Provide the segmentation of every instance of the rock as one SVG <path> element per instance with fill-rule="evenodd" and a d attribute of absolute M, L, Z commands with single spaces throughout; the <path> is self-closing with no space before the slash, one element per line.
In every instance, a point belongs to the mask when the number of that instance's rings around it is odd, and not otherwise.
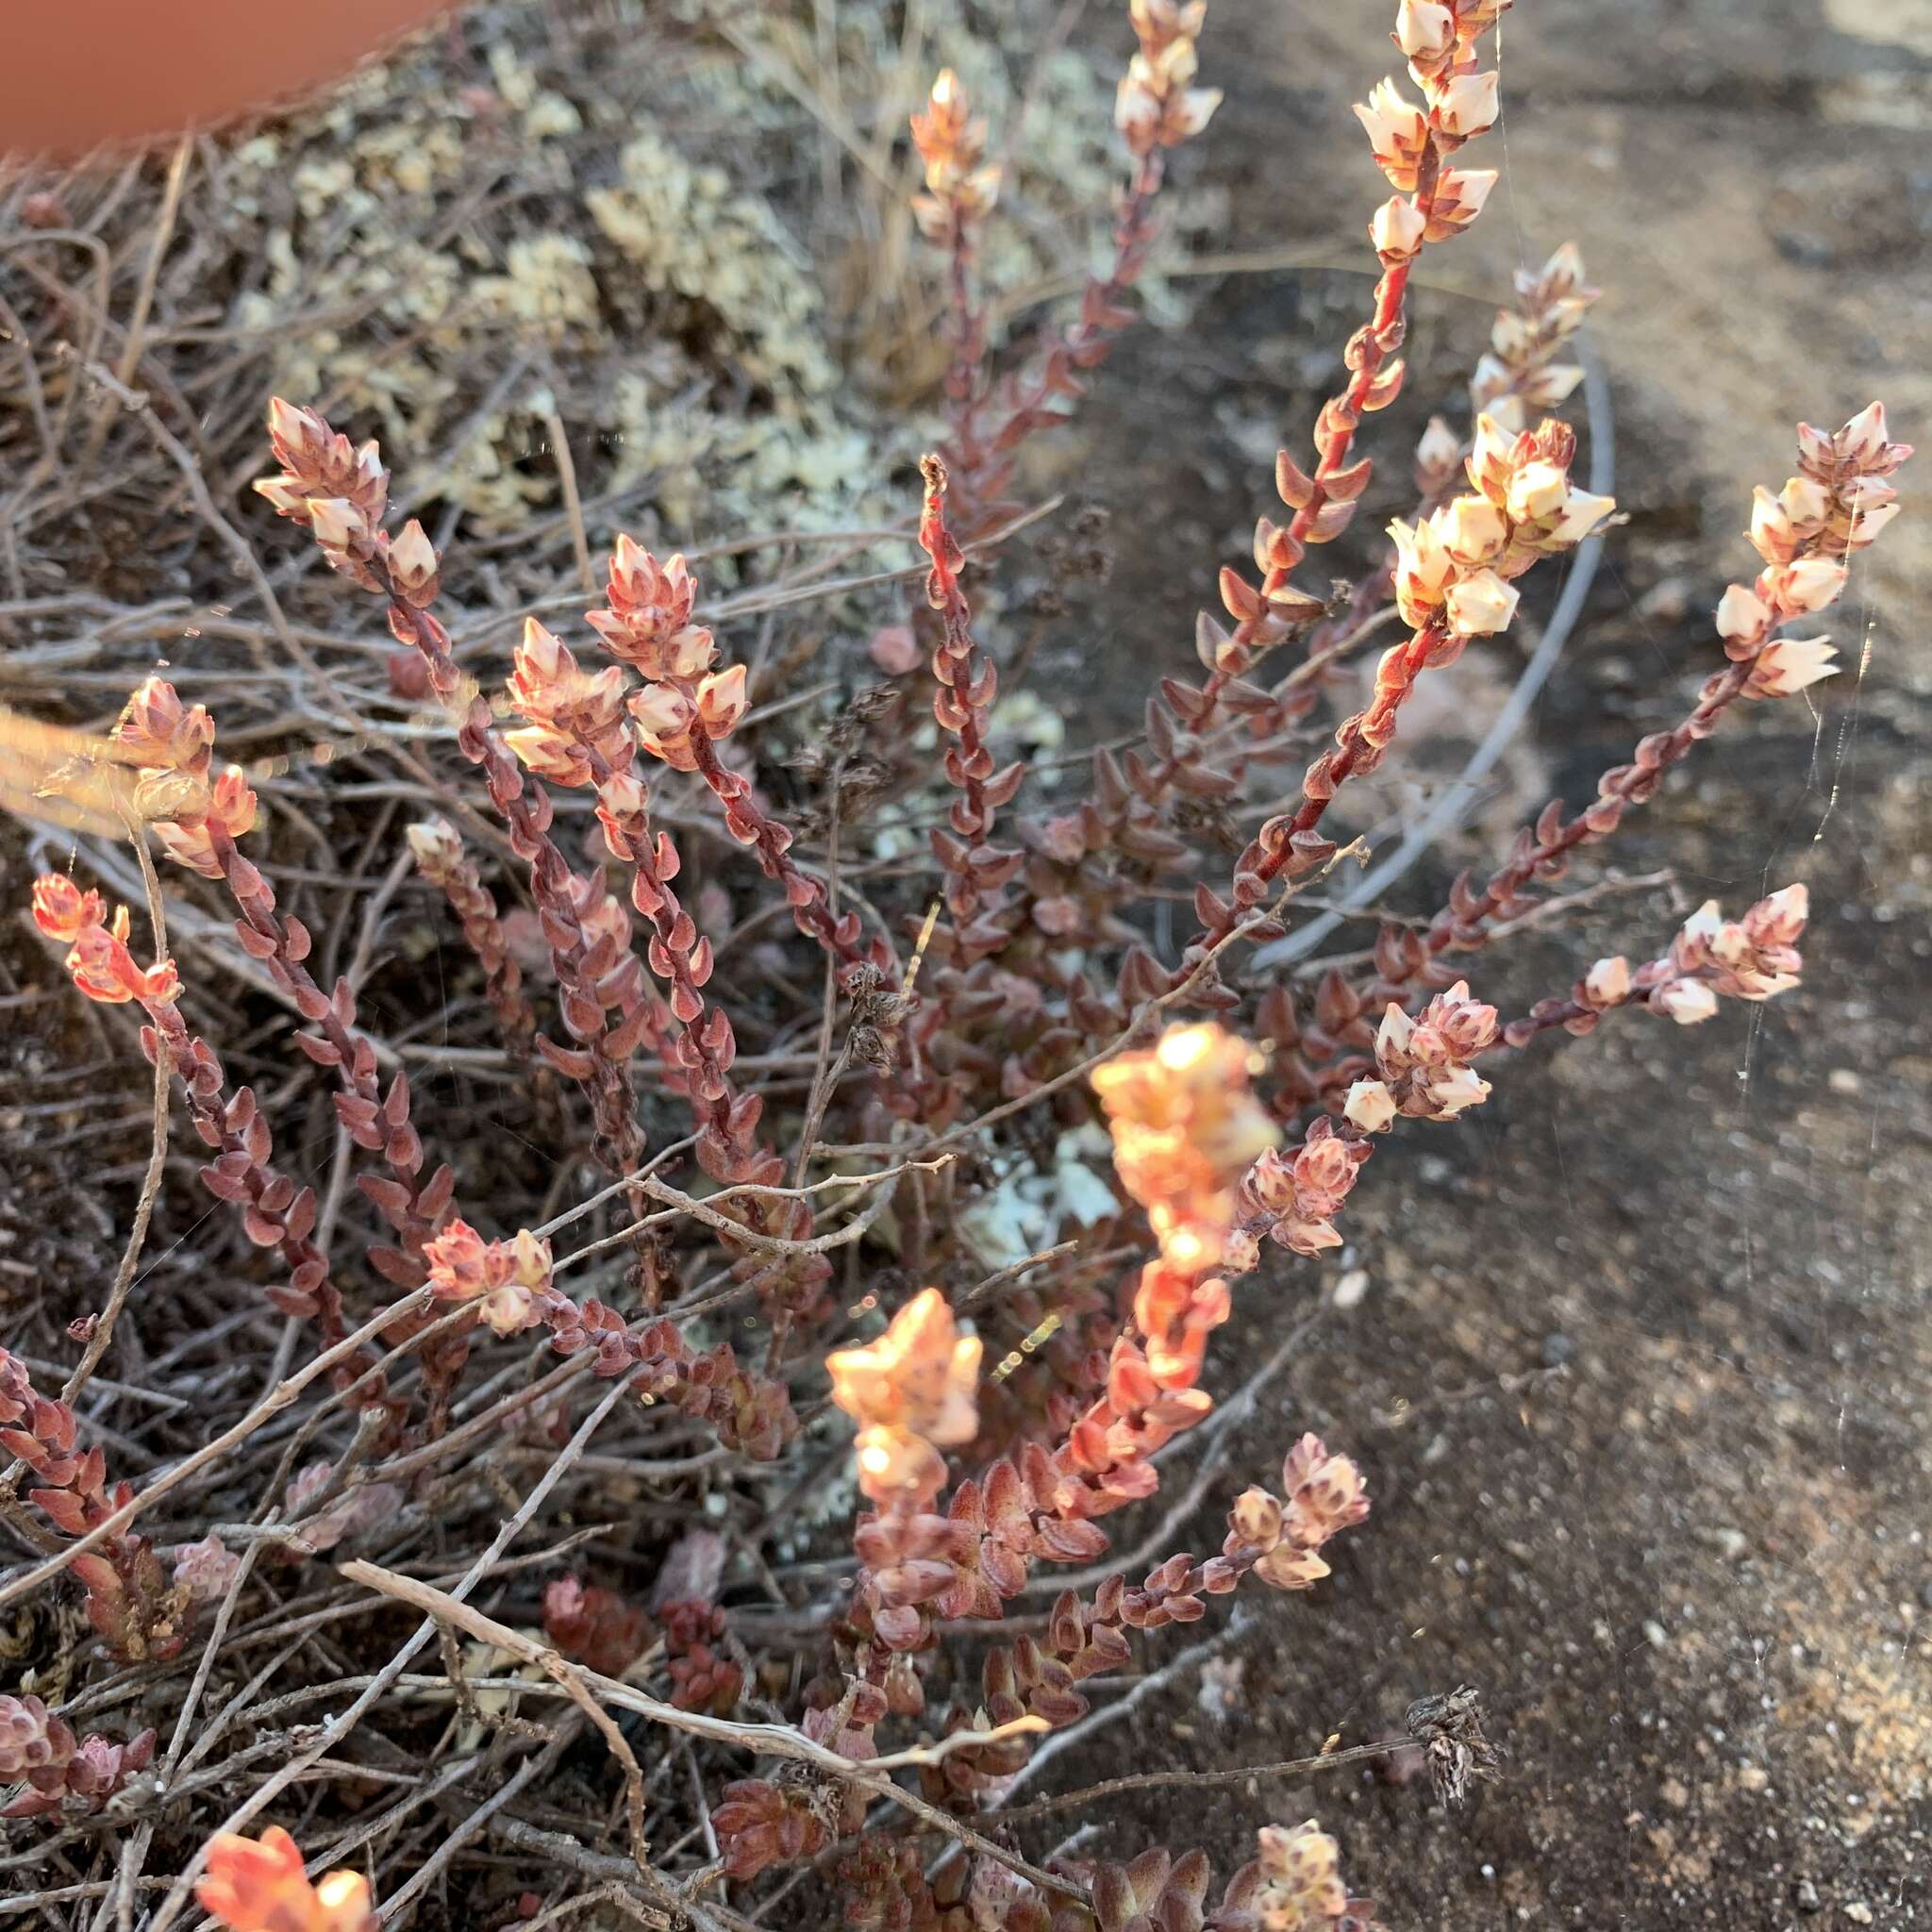
<path fill-rule="evenodd" d="M 1545 1367 L 1555 1369 L 1565 1365 L 1574 1357 L 1576 1345 L 1573 1338 L 1559 1330 L 1544 1336 L 1541 1348 L 1541 1357 Z"/>
<path fill-rule="evenodd" d="M 1792 1888 L 1792 1901 L 1799 1911 L 1808 1914 L 1815 1913 L 1822 1909 L 1822 1900 L 1814 1883 L 1809 1878 L 1800 1878 Z"/>

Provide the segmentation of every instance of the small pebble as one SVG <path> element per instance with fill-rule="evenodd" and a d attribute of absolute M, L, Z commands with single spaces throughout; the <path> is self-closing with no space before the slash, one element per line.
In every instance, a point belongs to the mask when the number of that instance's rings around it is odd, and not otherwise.
<path fill-rule="evenodd" d="M 1575 1341 L 1564 1332 L 1557 1331 L 1545 1336 L 1541 1341 L 1541 1354 L 1544 1366 L 1554 1369 L 1565 1365 L 1573 1359 L 1576 1351 Z"/>
<path fill-rule="evenodd" d="M 1822 1901 L 1815 1884 L 1807 1878 L 1800 1878 L 1793 1888 L 1793 1902 L 1799 1911 L 1806 1913 L 1815 1913 L 1822 1908 Z"/>

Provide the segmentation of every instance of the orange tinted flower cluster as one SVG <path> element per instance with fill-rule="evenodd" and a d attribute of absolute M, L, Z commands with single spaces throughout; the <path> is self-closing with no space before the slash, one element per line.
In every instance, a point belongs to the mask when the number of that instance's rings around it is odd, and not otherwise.
<path fill-rule="evenodd" d="M 928 1287 L 896 1314 L 883 1336 L 870 1345 L 835 1352 L 827 1359 L 834 1403 L 860 1425 L 856 1444 L 859 1486 L 876 1503 L 928 1502 L 944 1483 L 944 1464 L 936 1450 L 971 1441 L 977 1429 L 977 1384 L 982 1344 L 976 1338 L 959 1336 L 951 1309 L 939 1291 Z"/>
<path fill-rule="evenodd" d="M 1256 1922 L 1264 1932 L 1366 1932 L 1374 1912 L 1368 1900 L 1350 1898 L 1340 1877 L 1338 1842 L 1310 1820 L 1294 1827 L 1266 1826 L 1257 1835 L 1259 1882 L 1251 1901 Z"/>
<path fill-rule="evenodd" d="M 254 828 L 258 802 L 240 767 L 230 764 L 216 774 L 210 766 L 215 726 L 204 707 L 185 708 L 175 687 L 158 675 L 145 679 L 130 697 L 111 734 L 119 750 L 142 774 L 134 799 L 172 858 L 205 876 L 219 879 L 225 874 L 215 835 L 231 841 Z"/>
<path fill-rule="evenodd" d="M 285 1829 L 271 1825 L 258 1841 L 224 1832 L 208 1848 L 206 1874 L 195 1888 L 202 1907 L 231 1932 L 376 1932 L 378 1921 L 372 1907 L 368 1883 L 358 1873 L 334 1871 L 313 1885 L 306 1876 L 301 1853 Z"/>
<path fill-rule="evenodd" d="M 550 1243 L 523 1229 L 510 1241 L 485 1241 L 467 1222 L 456 1217 L 425 1248 L 429 1286 L 439 1300 L 475 1303 L 480 1318 L 500 1337 L 527 1329 L 541 1320 L 553 1283 Z"/>
<path fill-rule="evenodd" d="M 126 907 L 118 907 L 109 922 L 99 892 L 80 890 L 66 874 L 51 874 L 37 878 L 32 894 L 33 918 L 42 934 L 70 948 L 64 962 L 78 991 L 91 999 L 104 1004 L 140 1003 L 144 1007 L 172 1005 L 178 997 L 179 982 L 172 959 L 142 970 L 135 964 L 126 943 L 131 925 Z"/>

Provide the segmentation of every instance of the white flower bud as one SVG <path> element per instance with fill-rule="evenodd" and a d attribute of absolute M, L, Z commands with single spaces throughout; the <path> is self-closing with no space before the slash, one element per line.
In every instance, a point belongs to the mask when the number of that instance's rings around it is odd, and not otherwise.
<path fill-rule="evenodd" d="M 1498 117 L 1499 73 L 1492 71 L 1457 76 L 1437 91 L 1433 104 L 1435 124 L 1443 133 L 1462 139 L 1473 138 L 1489 128 Z"/>
<path fill-rule="evenodd" d="M 1451 626 L 1461 635 L 1487 635 L 1500 632 L 1509 625 L 1521 594 L 1492 571 L 1483 570 L 1451 587 L 1446 596 Z"/>
<path fill-rule="evenodd" d="M 1568 492 L 1560 518 L 1551 535 L 1552 541 L 1561 544 L 1571 544 L 1582 541 L 1615 510 L 1614 497 L 1574 489 Z"/>
<path fill-rule="evenodd" d="M 1455 45 L 1455 21 L 1449 8 L 1431 0 L 1400 0 L 1395 31 L 1396 42 L 1404 55 L 1413 61 L 1440 60 Z"/>
<path fill-rule="evenodd" d="M 1456 1065 L 1430 1081 L 1427 1091 L 1430 1099 L 1438 1108 L 1438 1118 L 1453 1118 L 1466 1108 L 1486 1099 L 1491 1090 L 1490 1084 L 1479 1077 L 1470 1066 Z"/>
<path fill-rule="evenodd" d="M 1607 1008 L 1620 1004 L 1627 997 L 1633 980 L 1627 958 L 1622 956 L 1611 956 L 1595 961 L 1585 976 L 1584 985 L 1588 1001 L 1595 1006 Z"/>
<path fill-rule="evenodd" d="M 1472 451 L 1466 465 L 1471 485 L 1499 506 L 1506 504 L 1512 469 L 1512 458 L 1517 437 L 1491 414 L 1479 414 Z"/>
<path fill-rule="evenodd" d="M 1716 612 L 1715 623 L 1720 635 L 1730 641 L 1746 644 L 1754 644 L 1765 635 L 1773 621 L 1772 609 L 1750 588 L 1733 583 L 1726 588 Z"/>
<path fill-rule="evenodd" d="M 1680 978 L 1659 987 L 1651 996 L 1651 1003 L 1655 1008 L 1680 1025 L 1691 1025 L 1707 1021 L 1717 1012 L 1718 999 L 1708 985 L 1700 980 Z"/>
<path fill-rule="evenodd" d="M 1814 612 L 1836 601 L 1848 578 L 1848 569 L 1841 563 L 1824 558 L 1806 558 L 1791 563 L 1783 574 L 1779 585 L 1778 603 L 1787 613 Z"/>
<path fill-rule="evenodd" d="M 1417 462 L 1419 467 L 1431 473 L 1445 469 L 1457 462 L 1461 454 L 1461 440 L 1441 417 L 1432 417 L 1417 447 Z"/>
<path fill-rule="evenodd" d="M 1794 556 L 1798 541 L 1796 529 L 1783 505 L 1760 485 L 1754 490 L 1754 504 L 1748 539 L 1768 563 L 1787 562 Z"/>
<path fill-rule="evenodd" d="M 1503 551 L 1508 540 L 1508 525 L 1502 512 L 1485 497 L 1474 495 L 1458 496 L 1431 518 L 1447 553 L 1457 564 L 1479 567 L 1491 561 Z"/>
<path fill-rule="evenodd" d="M 1544 460 L 1529 461 L 1515 473 L 1509 483 L 1507 501 L 1510 518 L 1519 523 L 1535 522 L 1557 515 L 1562 509 L 1570 495 L 1569 478 L 1564 468 Z"/>
<path fill-rule="evenodd" d="M 1851 419 L 1840 430 L 1835 440 L 1840 459 L 1866 465 L 1881 458 L 1888 442 L 1886 416 L 1883 404 L 1875 401 Z"/>
<path fill-rule="evenodd" d="M 1373 1134 L 1386 1129 L 1396 1116 L 1398 1110 L 1393 1097 L 1386 1084 L 1379 1079 L 1364 1078 L 1352 1083 L 1343 1108 L 1345 1118 L 1362 1131 Z"/>
<path fill-rule="evenodd" d="M 1407 259 L 1420 249 L 1427 222 L 1410 200 L 1399 195 L 1391 198 L 1378 208 L 1371 224 L 1371 240 L 1379 256 L 1394 259 Z"/>
<path fill-rule="evenodd" d="M 345 498 L 310 498 L 307 503 L 312 527 L 319 542 L 328 549 L 343 550 L 367 536 L 367 524 L 361 512 Z"/>
<path fill-rule="evenodd" d="M 1780 504 L 1793 523 L 1802 527 L 1814 527 L 1823 523 L 1829 509 L 1829 496 L 1823 485 L 1808 477 L 1793 476 L 1789 478 L 1779 495 Z"/>
<path fill-rule="evenodd" d="M 1765 648 L 1756 658 L 1747 691 L 1750 695 L 1764 697 L 1790 695 L 1837 673 L 1836 648 L 1826 637 L 1808 639 L 1780 638 Z"/>

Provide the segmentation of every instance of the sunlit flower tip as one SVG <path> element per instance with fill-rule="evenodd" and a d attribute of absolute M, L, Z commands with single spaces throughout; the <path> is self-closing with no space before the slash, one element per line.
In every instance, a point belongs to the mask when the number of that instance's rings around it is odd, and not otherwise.
<path fill-rule="evenodd" d="M 1807 639 L 1779 638 L 1757 656 L 1752 669 L 1750 690 L 1759 696 L 1791 695 L 1835 674 L 1840 669 L 1836 660 L 1836 648 L 1828 638 Z"/>
<path fill-rule="evenodd" d="M 269 407 L 269 428 L 272 440 L 276 444 L 295 451 L 325 439 L 328 433 L 325 423 L 312 411 L 295 405 L 279 396 L 272 397 Z"/>
<path fill-rule="evenodd" d="M 1649 1002 L 1656 1009 L 1681 1026 L 1700 1024 L 1715 1015 L 1718 1006 L 1717 996 L 1708 985 L 1699 979 L 1678 978 L 1663 984 L 1651 993 Z"/>
<path fill-rule="evenodd" d="M 1348 1090 L 1343 1108 L 1344 1117 L 1364 1133 L 1378 1133 L 1387 1128 L 1397 1115 L 1398 1109 L 1393 1097 L 1384 1081 L 1373 1078 L 1361 1078 L 1354 1082 Z"/>
<path fill-rule="evenodd" d="M 1585 373 L 1580 364 L 1553 362 L 1532 372 L 1523 382 L 1524 393 L 1529 402 L 1541 408 L 1553 408 L 1567 400 L 1583 381 Z"/>
<path fill-rule="evenodd" d="M 1779 586 L 1779 603 L 1787 612 L 1814 612 L 1833 603 L 1840 593 L 1848 577 L 1846 565 L 1826 558 L 1804 558 L 1793 562 L 1783 572 Z"/>
<path fill-rule="evenodd" d="M 1513 469 L 1513 453 L 1518 436 L 1491 413 L 1484 413 L 1477 418 L 1475 433 L 1466 468 L 1472 486 L 1498 505 L 1505 503 Z"/>
<path fill-rule="evenodd" d="M 1788 479 L 1779 494 L 1779 502 L 1791 521 L 1801 528 L 1814 527 L 1823 523 L 1829 510 L 1830 498 L 1824 486 L 1810 477 L 1793 476 Z"/>
<path fill-rule="evenodd" d="M 1430 473 L 1445 470 L 1459 460 L 1462 448 L 1461 440 L 1442 417 L 1432 417 L 1417 446 L 1416 457 L 1419 467 Z"/>
<path fill-rule="evenodd" d="M 1868 508 L 1856 502 L 1853 507 L 1853 521 L 1848 539 L 1850 548 L 1862 549 L 1875 539 L 1890 521 L 1900 513 L 1903 506 L 1895 501 L 1885 501 Z"/>
<path fill-rule="evenodd" d="M 1375 1052 L 1378 1059 L 1386 1066 L 1406 1052 L 1415 1025 L 1399 1005 L 1391 1001 L 1386 1007 L 1375 1039 Z"/>
<path fill-rule="evenodd" d="M 1437 218 L 1449 220 L 1457 226 L 1466 226 L 1479 215 L 1498 179 L 1497 171 L 1443 169 L 1439 178 Z"/>
<path fill-rule="evenodd" d="M 1788 944 L 1800 935 L 1808 918 L 1808 889 L 1802 881 L 1774 891 L 1752 911 L 1767 915 L 1765 938 Z M 1747 924 L 1751 923 L 1751 915 L 1747 915 Z"/>
<path fill-rule="evenodd" d="M 971 1441 L 977 1429 L 976 1390 L 982 1345 L 978 1338 L 959 1336 L 951 1309 L 938 1289 L 926 1289 L 896 1314 L 883 1336 L 870 1345 L 834 1352 L 827 1360 L 835 1404 L 864 1427 L 905 1430 L 929 1443 L 950 1446 Z"/>
<path fill-rule="evenodd" d="M 1455 19 L 1449 8 L 1433 0 L 1400 0 L 1394 39 L 1404 55 L 1413 61 L 1440 60 L 1455 45 Z"/>
<path fill-rule="evenodd" d="M 419 521 L 411 518 L 391 541 L 389 557 L 391 570 L 406 586 L 416 586 L 425 582 L 437 574 L 438 560 L 435 549 Z"/>
<path fill-rule="evenodd" d="M 301 1853 L 284 1830 L 271 1826 L 258 1843 L 228 1833 L 215 1838 L 207 1854 L 207 1874 L 196 1889 L 202 1907 L 233 1932 L 373 1932 L 376 1923 L 366 1881 L 359 1874 L 344 1871 L 328 1874 L 319 1884 L 311 1885 L 304 1874 Z"/>
<path fill-rule="evenodd" d="M 1276 1588 L 1291 1591 L 1307 1589 L 1331 1574 L 1331 1567 L 1314 1551 L 1303 1549 L 1289 1541 L 1282 1541 L 1263 1555 L 1255 1565 L 1255 1574 L 1263 1581 Z M 1310 1233 L 1305 1253 L 1341 1244 L 1339 1235 L 1332 1240 L 1320 1239 L 1321 1229 Z"/>
<path fill-rule="evenodd" d="M 1602 1008 L 1618 1005 L 1627 998 L 1633 981 L 1628 959 L 1623 956 L 1610 956 L 1595 961 L 1584 977 L 1584 986 L 1589 1002 Z"/>
<path fill-rule="evenodd" d="M 1204 131 L 1224 99 L 1224 91 L 1218 88 L 1186 89 L 1171 108 L 1169 119 L 1170 133 L 1176 140 L 1193 139 Z M 999 182 L 1000 172 L 996 167 L 980 171 L 974 177 L 975 182 L 983 178 L 988 182 L 983 198 L 987 206 L 991 206 Z"/>
<path fill-rule="evenodd" d="M 1790 561 L 1795 554 L 1799 539 L 1795 525 L 1781 502 L 1761 485 L 1754 489 L 1754 501 L 1748 539 L 1767 562 L 1776 563 Z"/>
<path fill-rule="evenodd" d="M 1451 627 L 1459 634 L 1469 636 L 1494 634 L 1507 628 L 1517 607 L 1520 591 L 1488 569 L 1450 587 L 1446 602 Z"/>
<path fill-rule="evenodd" d="M 633 817 L 644 811 L 648 802 L 648 792 L 642 781 L 632 771 L 615 771 L 598 782 L 597 800 L 601 809 L 620 819 Z"/>
<path fill-rule="evenodd" d="M 1565 544 L 1578 542 L 1594 532 L 1616 508 L 1615 498 L 1573 488 L 1567 496 L 1561 515 L 1552 534 L 1553 541 Z"/>
<path fill-rule="evenodd" d="M 1842 460 L 1864 464 L 1884 457 L 1888 442 L 1886 412 L 1882 402 L 1874 401 L 1848 421 L 1835 438 L 1839 457 Z"/>
<path fill-rule="evenodd" d="M 1719 634 L 1731 641 L 1746 644 L 1755 643 L 1766 634 L 1773 622 L 1773 611 L 1754 591 L 1744 586 L 1734 584 L 1727 587 L 1717 608 L 1715 622 Z"/>
<path fill-rule="evenodd" d="M 675 687 L 661 682 L 643 686 L 629 698 L 628 707 L 641 730 L 648 739 L 672 740 L 688 732 L 696 715 L 692 700 Z"/>
<path fill-rule="evenodd" d="M 1420 247 L 1427 225 L 1426 220 L 1410 200 L 1399 195 L 1390 199 L 1377 209 L 1371 223 L 1371 240 L 1379 256 L 1397 260 L 1412 257 Z"/>
<path fill-rule="evenodd" d="M 1526 463 L 1511 476 L 1507 499 L 1509 516 L 1518 523 L 1536 522 L 1558 514 L 1571 494 L 1568 474 L 1557 464 L 1539 460 Z"/>
<path fill-rule="evenodd" d="M 307 494 L 301 485 L 281 475 L 255 479 L 251 487 L 281 515 L 306 525 L 308 521 Z"/>
<path fill-rule="evenodd" d="M 1458 565 L 1471 566 L 1488 564 L 1503 551 L 1508 540 L 1508 525 L 1502 512 L 1483 495 L 1464 495 L 1457 497 L 1432 519 L 1446 552 Z"/>
<path fill-rule="evenodd" d="M 1468 1066 L 1457 1065 L 1430 1080 L 1427 1088 L 1429 1098 L 1436 1104 L 1439 1118 L 1452 1118 L 1469 1107 L 1483 1102 L 1491 1091 L 1490 1083 L 1482 1079 Z"/>
<path fill-rule="evenodd" d="M 1433 117 L 1438 127 L 1447 135 L 1469 140 L 1491 126 L 1499 112 L 1499 73 L 1491 71 L 1457 76 L 1438 90 L 1433 100 Z"/>
<path fill-rule="evenodd" d="M 419 871 L 434 882 L 440 882 L 460 864 L 462 853 L 459 836 L 446 821 L 435 820 L 412 824 L 406 828 L 406 837 L 414 861 Z"/>
<path fill-rule="evenodd" d="M 709 736 L 715 739 L 727 735 L 743 717 L 748 706 L 745 665 L 736 664 L 722 672 L 707 675 L 697 689 L 699 714 Z"/>
<path fill-rule="evenodd" d="M 1246 1542 L 1265 1550 L 1273 1548 L 1280 1540 L 1283 1524 L 1283 1506 L 1266 1489 L 1252 1487 L 1237 1498 L 1230 1514 L 1232 1526 Z"/>
<path fill-rule="evenodd" d="M 98 891 L 91 889 L 83 892 L 66 874 L 48 874 L 38 877 L 31 891 L 32 915 L 38 927 L 47 938 L 72 945 L 82 932 L 104 924 L 104 904 Z"/>
<path fill-rule="evenodd" d="M 311 525 L 320 543 L 330 549 L 344 550 L 368 537 L 368 525 L 360 511 L 346 498 L 310 498 L 308 505 Z"/>
<path fill-rule="evenodd" d="M 1559 245 L 1545 263 L 1538 279 L 1549 295 L 1559 298 L 1582 287 L 1587 272 L 1578 246 L 1573 240 Z"/>
<path fill-rule="evenodd" d="M 1720 904 L 1715 898 L 1705 900 L 1684 922 L 1680 929 L 1683 940 L 1693 946 L 1708 946 L 1723 929 L 1724 924 Z"/>
<path fill-rule="evenodd" d="M 1428 138 L 1428 122 L 1421 109 L 1405 98 L 1392 81 L 1386 78 L 1375 85 L 1367 103 L 1354 105 L 1353 110 L 1367 133 L 1376 159 L 1395 188 L 1411 192 L 1417 185 L 1419 162 Z"/>

